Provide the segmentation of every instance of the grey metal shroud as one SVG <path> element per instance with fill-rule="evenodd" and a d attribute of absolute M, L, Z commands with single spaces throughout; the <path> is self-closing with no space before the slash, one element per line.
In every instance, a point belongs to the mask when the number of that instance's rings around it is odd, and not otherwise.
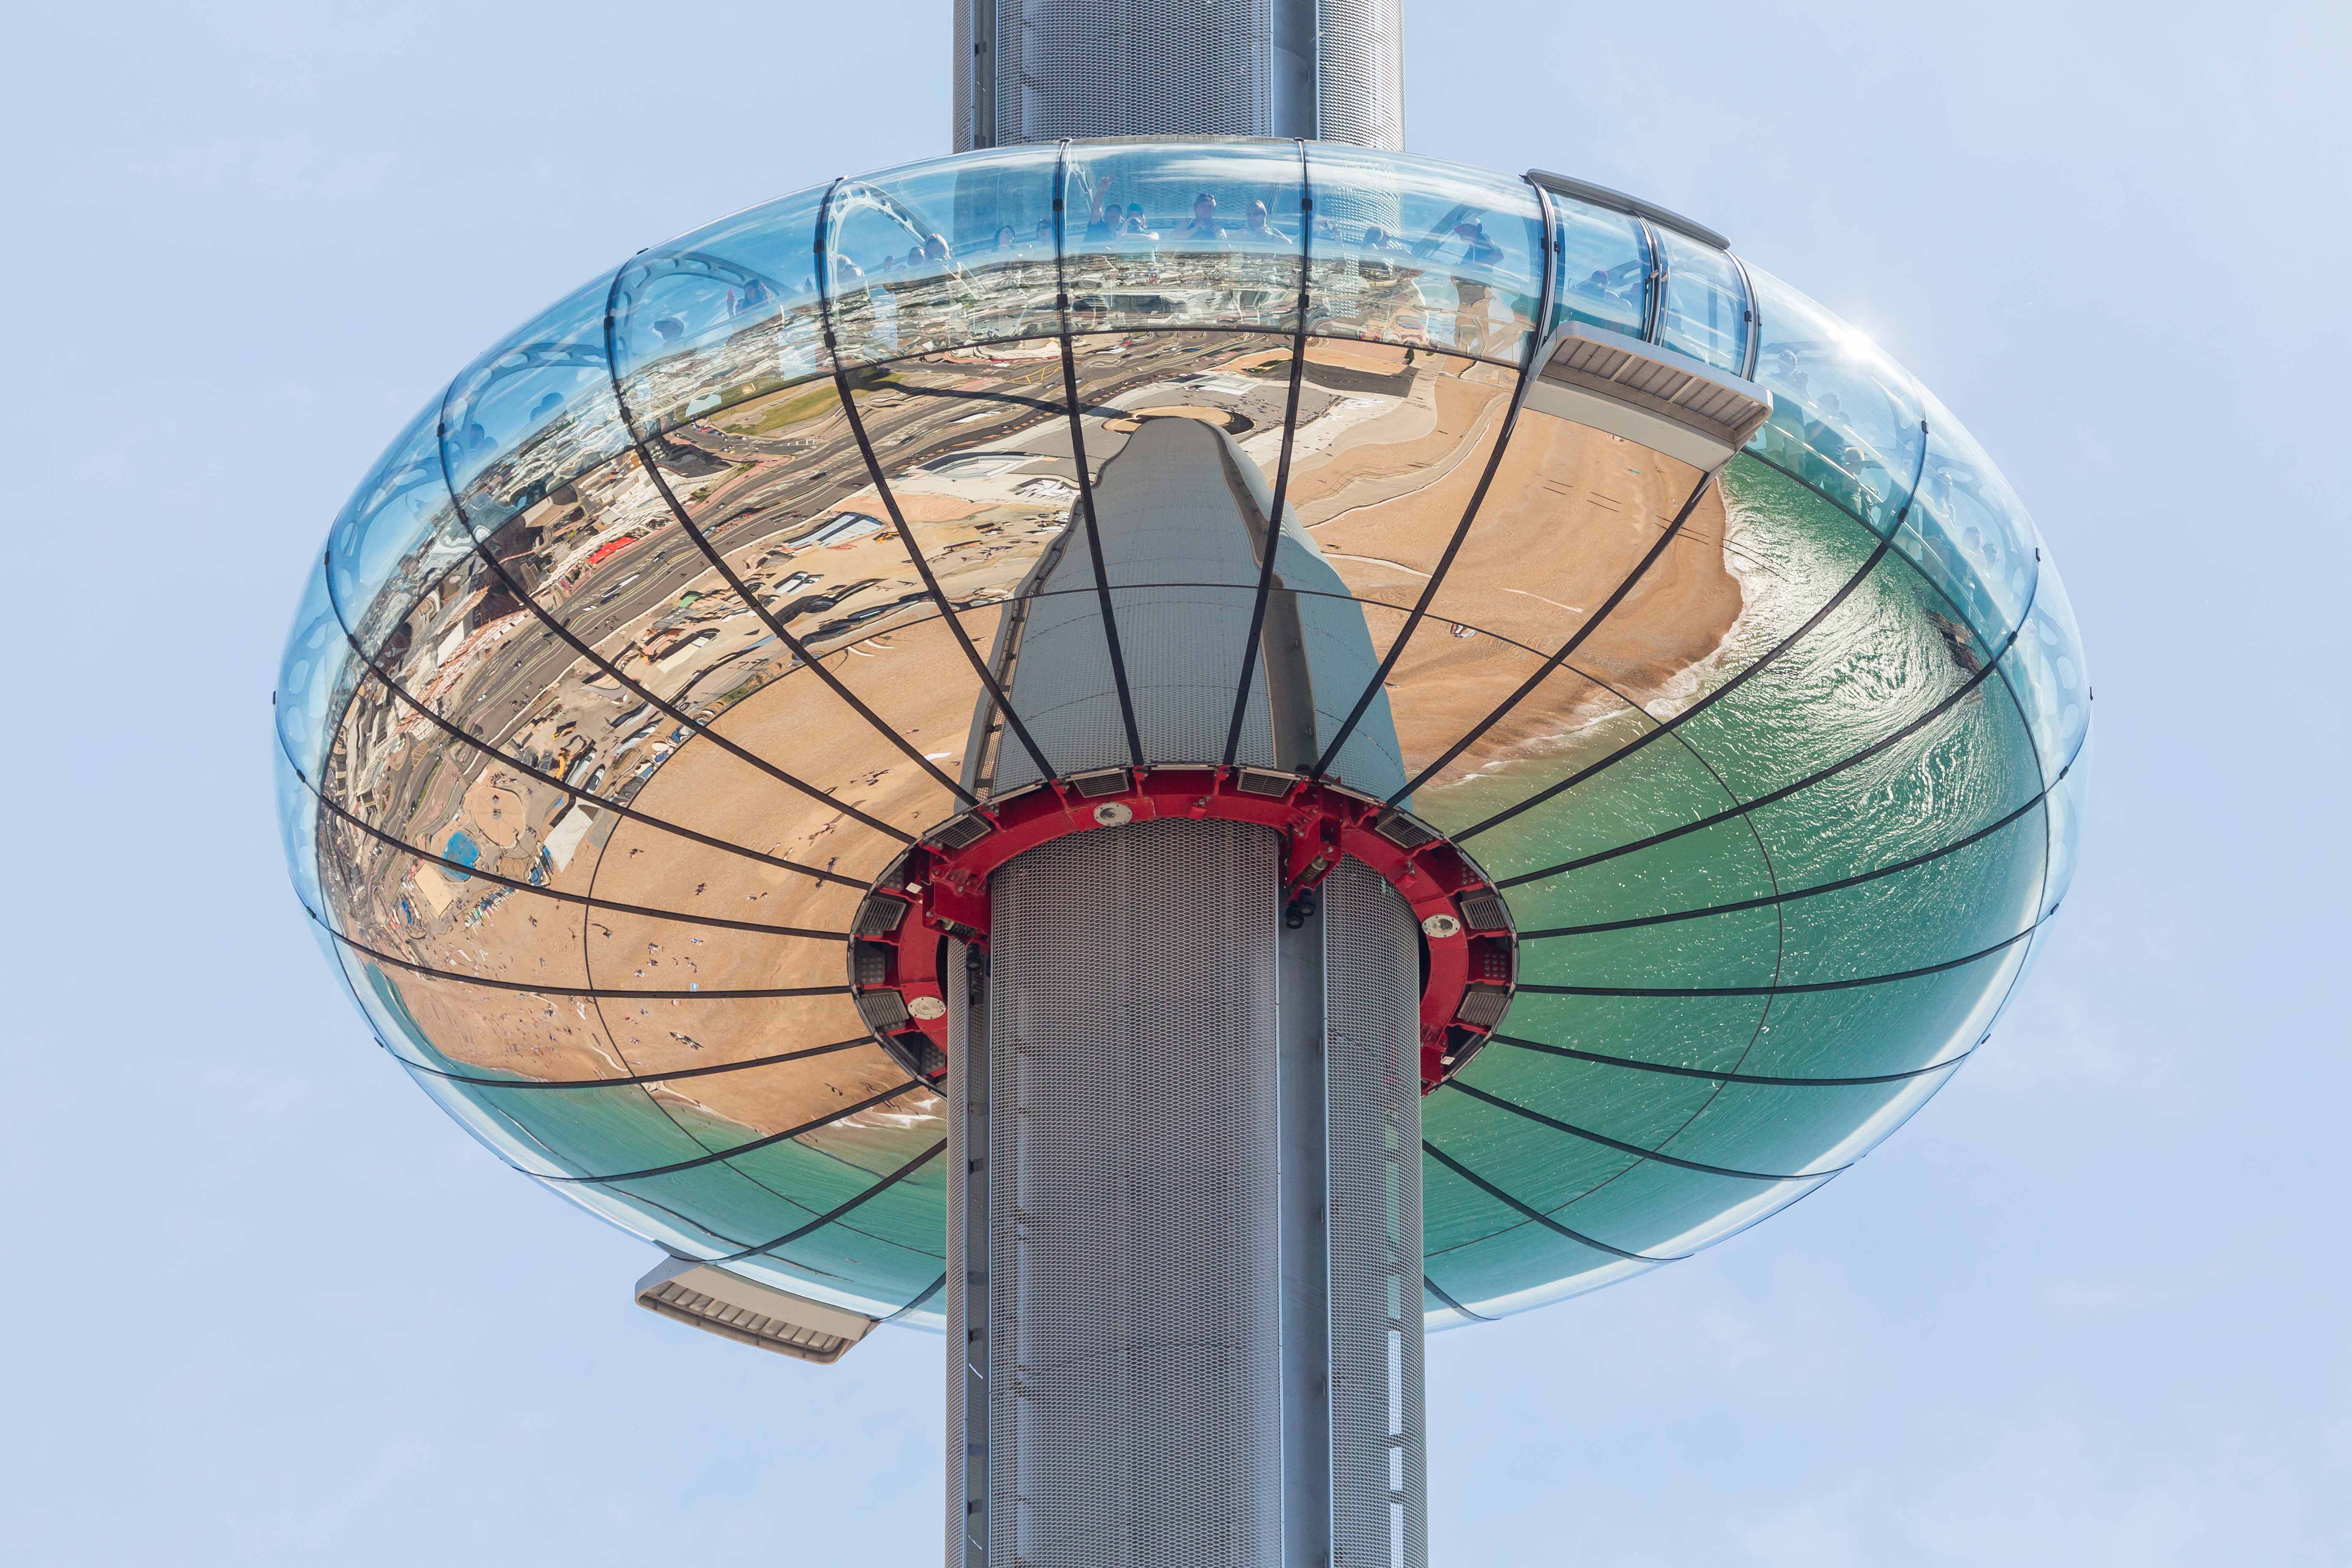
<path fill-rule="evenodd" d="M 953 113 L 955 151 L 1075 138 L 1132 136 L 1268 136 L 1320 139 L 1390 150 L 1402 148 L 1401 0 L 956 0 L 954 11 Z"/>
<path fill-rule="evenodd" d="M 1107 828 L 1053 841 L 1013 860 L 993 879 L 990 969 L 950 988 L 956 1205 L 950 1217 L 948 1527 L 950 1568 L 1021 1564 L 1024 1568 L 1420 1568 L 1425 1560 L 1422 1431 L 1417 933 L 1408 907 L 1378 876 L 1350 860 L 1324 884 L 1322 913 L 1285 927 L 1279 837 L 1255 825 L 1175 819 Z"/>

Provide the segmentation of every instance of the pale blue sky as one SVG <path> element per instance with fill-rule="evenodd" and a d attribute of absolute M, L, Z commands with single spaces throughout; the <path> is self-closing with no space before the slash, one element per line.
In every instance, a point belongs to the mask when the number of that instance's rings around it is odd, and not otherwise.
<path fill-rule="evenodd" d="M 293 595 L 334 508 L 402 420 L 476 350 L 562 290 L 639 247 L 769 195 L 946 150 L 945 0 L 837 8 L 127 4 L 32 8 L 11 26 L 1 185 L 13 462 L 0 494 L 15 573 L 4 662 L 15 713 L 1 1142 L 0 1557 L 28 1563 L 647 1563 L 670 1552 L 791 1563 L 936 1563 L 941 1342 L 891 1331 L 828 1370 L 760 1356 L 637 1311 L 626 1289 L 651 1253 L 505 1172 L 380 1058 L 304 933 L 270 823 L 268 689 Z M 1695 1261 L 1551 1310 L 1433 1341 L 1429 1361 L 1433 1561 L 1459 1564 L 2270 1564 L 2352 1561 L 2352 1366 L 2344 1322 L 2347 1063 L 2346 374 L 2352 359 L 2352 13 L 2331 4 L 1572 5 L 1408 0 L 1408 135 L 1413 150 L 1510 172 L 1538 164 L 1643 194 L 1725 230 L 1744 253 L 1865 327 L 1969 420 L 2034 510 L 2073 589 L 2098 689 L 2098 772 L 2082 875 L 2035 974 L 1992 1042 L 1908 1128 L 1817 1197 Z"/>

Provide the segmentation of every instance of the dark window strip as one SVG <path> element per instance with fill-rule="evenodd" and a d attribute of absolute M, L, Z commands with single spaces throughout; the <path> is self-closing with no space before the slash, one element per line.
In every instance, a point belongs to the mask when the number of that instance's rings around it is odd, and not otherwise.
<path fill-rule="evenodd" d="M 1444 1307 L 1473 1321 L 1488 1322 L 1498 1321 L 1480 1314 L 1469 1309 L 1436 1283 L 1424 1268 L 1422 1280 L 1425 1288 Z"/>
<path fill-rule="evenodd" d="M 897 1321 L 912 1312 L 937 1295 L 943 1289 L 947 1282 L 947 1275 L 943 1272 L 936 1280 L 902 1307 L 881 1321 L 885 1322 Z"/>

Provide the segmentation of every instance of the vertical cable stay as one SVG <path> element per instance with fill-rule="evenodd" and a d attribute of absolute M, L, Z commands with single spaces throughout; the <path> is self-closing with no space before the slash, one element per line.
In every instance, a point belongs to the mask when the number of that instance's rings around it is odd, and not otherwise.
<path fill-rule="evenodd" d="M 1462 831 L 1465 839 L 1487 831 L 1579 785 L 1590 778 L 1612 767 L 1725 700 L 1814 630 L 1868 579 L 1892 548 L 1892 537 L 1908 517 L 1913 500 L 1907 497 L 1886 537 L 1880 537 L 1871 554 L 1835 593 L 1792 632 L 1714 690 L 1607 755 L 1517 804 Z M 1927 430 L 1923 420 L 1921 447 L 1911 483 L 1914 495 L 1925 468 Z"/>
<path fill-rule="evenodd" d="M 1451 566 L 1475 520 L 1511 441 L 1517 417 L 1538 373 L 1554 299 L 1554 222 L 1549 193 L 1534 184 L 1541 224 L 1539 298 L 1516 384 L 1491 453 L 1459 521 L 1414 606 L 1347 718 L 1309 772 L 1309 779 L 1321 780 L 1380 692 L 1442 586 Z"/>
<path fill-rule="evenodd" d="M 445 485 L 458 521 L 474 540 L 474 551 L 508 591 L 563 643 L 637 698 L 722 750 L 808 797 L 830 806 L 859 824 L 901 843 L 913 843 L 912 837 L 761 758 L 626 676 L 553 616 L 513 577 L 476 527 L 458 495 L 448 466 L 446 395 L 436 435 Z"/>
<path fill-rule="evenodd" d="M 1055 230 L 1056 300 L 1060 330 L 1058 339 L 1080 509 L 1096 582 L 1097 599 L 1121 719 L 1131 762 L 1139 767 L 1147 763 L 1129 682 L 1097 517 L 1090 470 L 1084 442 L 1083 419 L 1076 382 L 1066 271 L 1066 159 L 1068 141 L 1060 143 L 1055 170 L 1053 217 Z"/>
<path fill-rule="evenodd" d="M 648 478 L 678 523 L 734 593 L 806 668 L 919 769 L 969 806 L 978 803 L 957 781 L 948 776 L 895 726 L 886 722 L 796 637 L 744 581 L 696 523 L 677 498 L 637 426 L 617 373 L 616 310 L 621 282 L 628 268 L 616 272 L 608 293 L 604 321 L 605 354 L 614 399 L 624 426 Z"/>
<path fill-rule="evenodd" d="M 583 790 L 514 757 L 466 732 L 451 721 L 426 707 L 379 667 L 343 622 L 341 606 L 334 602 L 330 582 L 330 602 L 343 630 L 345 640 L 372 676 L 399 700 L 451 739 L 481 752 L 536 781 L 559 791 L 575 802 L 582 802 L 711 848 L 844 886 L 863 887 L 866 879 L 837 874 L 769 855 L 655 817 L 612 798 Z"/>
<path fill-rule="evenodd" d="M 1609 596 L 1551 657 L 1455 743 L 1389 799 L 1392 805 L 1420 789 L 1508 714 L 1577 651 L 1631 593 L 1680 533 L 1711 483 L 1715 475 L 1704 473 L 1667 528 Z"/>
<path fill-rule="evenodd" d="M 838 397 L 865 465 L 904 550 L 958 644 L 992 700 L 1045 778 L 1057 773 L 1012 705 L 1000 682 L 972 642 L 955 608 L 942 590 L 905 518 L 871 442 L 841 361 L 835 327 L 829 252 L 831 205 L 844 180 L 837 178 L 829 185 L 820 205 L 814 237 L 814 263 L 824 340 Z"/>
<path fill-rule="evenodd" d="M 1314 217 L 1310 175 L 1306 142 L 1298 142 L 1301 224 L 1297 316 L 1283 432 L 1251 619 L 1243 651 L 1243 661 L 1222 761 L 1228 768 L 1235 764 L 1274 579 L 1293 456 L 1307 351 Z"/>
<path fill-rule="evenodd" d="M 1627 855 L 1703 830 L 1776 803 L 1885 752 L 1937 720 L 1974 692 L 1996 671 L 2025 625 L 2022 618 L 1979 669 L 1932 707 L 1889 735 L 1826 767 L 1728 808 L 1613 847 L 1498 880 L 1496 886 L 1506 889 Z"/>

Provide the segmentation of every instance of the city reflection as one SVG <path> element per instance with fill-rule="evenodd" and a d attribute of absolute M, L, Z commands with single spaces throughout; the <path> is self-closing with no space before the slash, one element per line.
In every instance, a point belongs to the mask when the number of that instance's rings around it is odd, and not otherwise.
<path fill-rule="evenodd" d="M 1900 1122 L 1990 1031 L 2071 870 L 2087 767 L 2088 685 L 2072 609 L 2033 523 L 1993 462 L 1934 396 L 1815 302 L 1696 237 L 1538 185 L 1402 155 L 1295 142 L 1163 142 L 1020 147 L 913 165 L 786 196 L 632 258 L 494 344 L 398 436 L 334 522 L 289 637 L 277 698 L 280 815 L 298 887 L 383 1047 L 499 1157 L 648 1239 L 874 1314 L 929 1321 L 942 1258 L 940 1099 L 871 1037 L 850 994 L 848 936 L 866 889 L 946 818 L 1044 778 L 1142 762 L 1320 770 L 1451 833 L 1508 889 L 1524 972 L 1497 1039 L 1429 1100 L 1426 1227 L 1432 1323 L 1520 1310 L 1689 1253 L 1808 1193 Z M 1523 400 L 1543 335 L 1569 325 L 1769 394 L 1771 415 L 1745 449 L 1707 466 Z"/>

